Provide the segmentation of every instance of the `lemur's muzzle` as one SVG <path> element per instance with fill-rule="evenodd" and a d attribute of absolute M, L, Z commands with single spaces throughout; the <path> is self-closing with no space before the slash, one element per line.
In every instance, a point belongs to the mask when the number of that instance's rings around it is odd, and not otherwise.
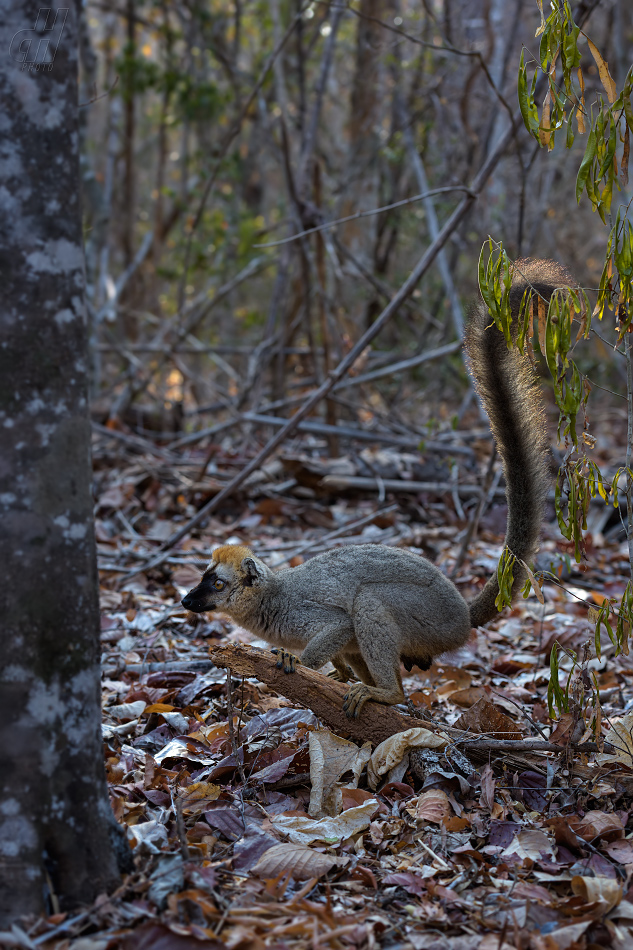
<path fill-rule="evenodd" d="M 205 596 L 196 596 L 198 588 L 196 588 L 188 593 L 182 600 L 181 603 L 187 610 L 194 612 L 200 612 L 211 611 L 215 609 L 215 605 L 207 601 Z"/>

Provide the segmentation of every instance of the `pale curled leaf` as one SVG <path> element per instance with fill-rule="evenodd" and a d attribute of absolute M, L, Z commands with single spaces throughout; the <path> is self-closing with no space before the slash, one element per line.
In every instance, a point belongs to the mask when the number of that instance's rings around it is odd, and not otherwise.
<path fill-rule="evenodd" d="M 603 905 L 600 909 L 601 913 L 606 913 L 611 910 L 621 901 L 623 894 L 621 885 L 615 880 L 603 876 L 595 877 L 586 877 L 578 875 L 572 878 L 571 886 L 574 894 L 581 897 L 588 903 L 598 902 Z"/>
<path fill-rule="evenodd" d="M 272 818 L 272 823 L 276 830 L 288 836 L 292 842 L 305 845 L 315 841 L 323 841 L 330 844 L 334 844 L 357 833 L 366 829 L 369 825 L 373 815 L 379 807 L 378 801 L 374 797 L 357 807 L 348 809 L 338 816 L 315 819 L 293 816 L 280 815 Z"/>
<path fill-rule="evenodd" d="M 537 861 L 543 857 L 547 857 L 552 861 L 554 858 L 554 844 L 543 831 L 535 829 L 524 829 L 518 833 L 508 847 L 501 853 L 500 857 L 503 858 L 515 855 L 523 859 L 527 858 L 533 861 Z"/>
<path fill-rule="evenodd" d="M 371 788 L 376 788 L 380 777 L 388 772 L 402 761 L 405 755 L 412 749 L 417 748 L 440 749 L 445 747 L 448 741 L 446 737 L 433 733 L 423 727 L 415 727 L 391 736 L 376 747 L 367 765 L 368 783 Z"/>
<path fill-rule="evenodd" d="M 614 746 L 614 750 L 610 752 L 597 754 L 596 759 L 600 765 L 619 763 L 631 767 L 633 766 L 633 710 L 620 719 L 612 721 L 610 729 L 605 736 L 605 740 Z"/>
<path fill-rule="evenodd" d="M 302 880 L 320 877 L 336 866 L 345 866 L 350 859 L 321 853 L 299 844 L 283 843 L 268 849 L 259 859 L 252 871 L 261 878 L 274 878 L 283 873 L 290 871 L 292 877 L 296 880 Z"/>
<path fill-rule="evenodd" d="M 353 779 L 345 786 L 355 788 L 363 768 L 371 754 L 371 745 L 367 741 L 360 750 L 357 745 L 334 734 L 328 729 L 319 729 L 309 733 L 309 742 L 311 789 L 309 811 L 310 817 L 321 817 L 338 814 L 342 808 L 341 788 L 337 784 L 342 776 L 350 771 Z"/>
<path fill-rule="evenodd" d="M 143 712 L 147 705 L 143 700 L 139 700 L 133 702 L 121 704 L 113 706 L 108 709 L 109 714 L 115 719 L 121 722 L 126 720 L 137 719 Z"/>
<path fill-rule="evenodd" d="M 148 854 L 156 854 L 165 849 L 169 846 L 167 831 L 164 825 L 155 820 L 143 822 L 127 827 L 127 837 L 132 848 L 138 849 L 139 853 Z"/>

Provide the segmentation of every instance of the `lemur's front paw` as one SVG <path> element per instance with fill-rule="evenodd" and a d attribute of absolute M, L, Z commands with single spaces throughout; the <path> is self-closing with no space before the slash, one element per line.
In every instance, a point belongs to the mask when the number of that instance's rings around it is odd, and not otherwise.
<path fill-rule="evenodd" d="M 365 703 L 370 697 L 370 693 L 368 688 L 365 684 L 357 683 L 351 687 L 344 697 L 343 705 L 343 709 L 348 718 L 358 718 Z"/>
<path fill-rule="evenodd" d="M 278 657 L 276 665 L 276 669 L 283 669 L 284 673 L 294 673 L 296 670 L 296 665 L 300 664 L 300 660 L 293 654 L 282 648 L 280 649 L 274 648 L 270 651 Z"/>

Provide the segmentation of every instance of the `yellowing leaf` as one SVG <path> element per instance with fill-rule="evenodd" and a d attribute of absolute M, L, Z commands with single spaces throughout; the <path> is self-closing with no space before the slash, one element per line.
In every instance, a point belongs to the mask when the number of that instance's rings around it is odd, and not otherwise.
<path fill-rule="evenodd" d="M 551 99 L 551 91 L 549 87 L 543 103 L 542 115 L 539 130 L 539 138 L 542 146 L 549 147 L 551 135 L 550 127 Z"/>
<path fill-rule="evenodd" d="M 540 295 L 537 299 L 538 325 L 538 331 L 539 347 L 544 357 L 546 353 L 546 338 L 547 316 L 548 308 L 546 303 Z"/>
<path fill-rule="evenodd" d="M 607 596 L 597 591 L 591 591 L 590 595 L 595 604 L 601 606 L 607 600 Z"/>
<path fill-rule="evenodd" d="M 178 796 L 183 806 L 183 812 L 190 814 L 194 814 L 206 810 L 209 803 L 215 801 L 219 796 L 222 790 L 221 786 L 205 782 L 195 782 L 190 785 L 180 790 Z"/>
<path fill-rule="evenodd" d="M 540 13 L 541 21 L 540 25 L 535 34 L 535 38 L 537 38 L 543 33 L 546 28 L 546 23 L 543 12 L 542 0 L 537 0 L 537 4 L 539 8 Z"/>
<path fill-rule="evenodd" d="M 596 63 L 601 81 L 606 92 L 609 103 L 613 104 L 616 98 L 616 85 L 613 79 L 610 75 L 608 65 L 591 39 L 587 38 L 589 47 Z"/>
<path fill-rule="evenodd" d="M 621 885 L 615 880 L 603 876 L 590 878 L 578 875 L 572 878 L 571 887 L 574 894 L 581 897 L 588 903 L 598 902 L 602 905 L 600 909 L 600 915 L 606 914 L 620 902 L 623 896 Z"/>
<path fill-rule="evenodd" d="M 520 563 L 525 571 L 530 582 L 532 588 L 539 602 L 543 605 L 545 604 L 545 599 L 541 587 L 533 573 L 527 564 L 523 560 L 519 559 Z"/>
<path fill-rule="evenodd" d="M 576 117 L 579 133 L 583 135 L 586 131 L 585 116 L 585 104 L 584 93 L 585 85 L 582 70 L 578 67 L 577 74 L 581 92 L 580 103 L 576 113 Z"/>
<path fill-rule="evenodd" d="M 172 705 L 165 703 L 156 703 L 145 707 L 143 712 L 146 714 L 156 713 L 159 714 L 166 712 L 170 712 L 177 708 Z"/>

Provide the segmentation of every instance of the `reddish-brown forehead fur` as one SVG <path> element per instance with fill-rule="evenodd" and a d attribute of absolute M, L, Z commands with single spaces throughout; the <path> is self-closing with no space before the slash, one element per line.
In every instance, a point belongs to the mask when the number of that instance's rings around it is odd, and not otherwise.
<path fill-rule="evenodd" d="M 228 564 L 235 569 L 239 569 L 244 558 L 253 556 L 253 552 L 247 546 L 239 545 L 224 545 L 217 548 L 213 551 L 213 564 L 223 563 Z"/>

